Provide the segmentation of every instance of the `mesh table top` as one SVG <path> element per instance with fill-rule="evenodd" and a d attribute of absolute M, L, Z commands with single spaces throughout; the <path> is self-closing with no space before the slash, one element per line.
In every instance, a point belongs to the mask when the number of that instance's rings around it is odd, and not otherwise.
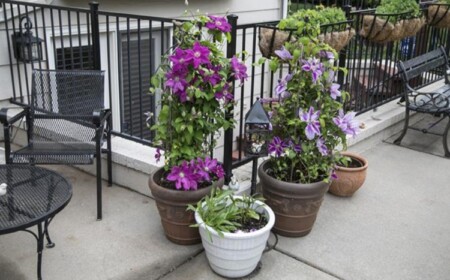
<path fill-rule="evenodd" d="M 27 228 L 52 217 L 66 206 L 72 197 L 72 187 L 65 178 L 53 171 L 38 167 L 26 165 L 0 165 L 0 194 L 3 194 L 1 184 L 6 183 L 6 193 L 0 196 L 0 234 L 8 233 Z"/>

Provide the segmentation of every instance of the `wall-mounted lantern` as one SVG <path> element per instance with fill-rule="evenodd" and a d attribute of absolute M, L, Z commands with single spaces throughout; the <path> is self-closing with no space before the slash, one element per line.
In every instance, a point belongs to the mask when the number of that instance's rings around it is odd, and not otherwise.
<path fill-rule="evenodd" d="M 12 35 L 12 39 L 14 50 L 14 56 L 18 61 L 22 61 L 28 63 L 42 60 L 42 44 L 43 40 L 37 37 L 34 37 L 31 30 L 33 26 L 32 22 L 28 16 L 24 16 L 20 18 L 20 31 L 16 32 Z M 23 33 L 23 28 L 25 30 Z"/>
<path fill-rule="evenodd" d="M 244 135 L 245 145 L 245 154 L 248 156 L 260 156 L 267 155 L 267 144 L 271 127 L 270 119 L 263 106 L 258 98 L 247 113 L 245 119 L 245 131 Z"/>

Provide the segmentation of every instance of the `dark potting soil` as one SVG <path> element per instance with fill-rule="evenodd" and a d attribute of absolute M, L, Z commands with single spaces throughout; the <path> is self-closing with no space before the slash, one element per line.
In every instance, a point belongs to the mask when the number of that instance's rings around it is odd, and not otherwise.
<path fill-rule="evenodd" d="M 238 221 L 241 225 L 241 227 L 236 231 L 248 232 L 252 232 L 260 229 L 264 227 L 268 222 L 266 216 L 262 215 L 261 214 L 259 220 L 253 219 L 247 219 L 247 221 Z"/>
<path fill-rule="evenodd" d="M 351 160 L 348 165 L 347 167 L 350 168 L 358 168 L 363 166 L 363 163 L 360 161 L 354 158 L 351 158 Z"/>

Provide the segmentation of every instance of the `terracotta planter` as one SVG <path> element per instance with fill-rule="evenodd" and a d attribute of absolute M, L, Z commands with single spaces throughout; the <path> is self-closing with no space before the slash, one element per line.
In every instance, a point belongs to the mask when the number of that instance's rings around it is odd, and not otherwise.
<path fill-rule="evenodd" d="M 329 187 L 329 183 L 319 182 L 308 184 L 293 183 L 281 181 L 269 176 L 266 172 L 269 166 L 269 161 L 264 161 L 258 169 L 258 173 L 261 183 L 263 195 L 265 199 L 265 203 L 271 207 L 274 212 L 276 217 L 273 231 L 283 236 L 292 237 L 299 237 L 307 235 L 311 231 L 315 221 L 324 196 Z"/>
<path fill-rule="evenodd" d="M 148 184 L 155 200 L 161 218 L 161 222 L 166 236 L 169 240 L 177 244 L 186 245 L 196 244 L 201 242 L 201 238 L 199 234 L 198 228 L 193 228 L 189 226 L 195 223 L 194 212 L 190 211 L 186 211 L 188 204 L 195 204 L 202 199 L 201 198 L 210 193 L 212 187 L 223 187 L 223 179 L 213 184 L 212 186 L 194 191 L 170 190 L 159 185 L 160 180 L 164 170 L 161 167 L 151 174 L 149 180 Z"/>
<path fill-rule="evenodd" d="M 344 197 L 351 196 L 362 186 L 365 180 L 367 171 L 368 163 L 366 159 L 359 155 L 354 153 L 348 152 L 342 152 L 341 155 L 347 156 L 351 158 L 353 163 L 352 166 L 347 167 L 337 166 L 336 171 L 337 179 L 333 181 L 330 187 L 329 192 L 335 195 Z"/>

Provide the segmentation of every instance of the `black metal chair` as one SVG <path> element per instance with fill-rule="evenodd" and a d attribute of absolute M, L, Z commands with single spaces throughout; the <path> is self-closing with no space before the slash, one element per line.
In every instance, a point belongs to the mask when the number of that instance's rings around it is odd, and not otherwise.
<path fill-rule="evenodd" d="M 5 150 L 6 164 L 93 164 L 96 157 L 97 193 L 97 219 L 102 220 L 102 184 L 101 153 L 107 153 L 108 184 L 112 185 L 111 146 L 111 111 L 104 108 L 104 72 L 96 70 L 33 70 L 32 77 L 32 85 L 31 104 L 24 107 L 20 113 L 10 118 L 7 117 L 7 108 L 0 109 L 0 121 L 4 126 Z M 13 123 L 23 118 L 25 116 L 28 142 L 26 146 L 16 151 L 11 150 L 10 130 Z M 106 149 L 102 147 L 106 139 Z"/>

